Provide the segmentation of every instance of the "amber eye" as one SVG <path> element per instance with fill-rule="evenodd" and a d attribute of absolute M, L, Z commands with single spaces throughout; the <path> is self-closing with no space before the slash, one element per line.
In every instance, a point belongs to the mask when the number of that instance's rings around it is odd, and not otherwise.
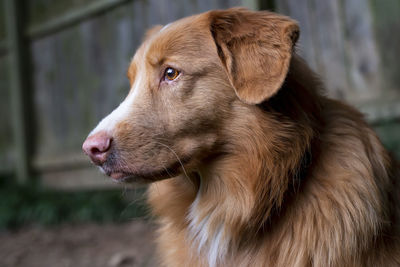
<path fill-rule="evenodd" d="M 169 67 L 165 70 L 164 76 L 166 80 L 167 78 L 167 80 L 171 81 L 177 78 L 179 74 L 179 70 L 178 72 L 176 69 Z"/>

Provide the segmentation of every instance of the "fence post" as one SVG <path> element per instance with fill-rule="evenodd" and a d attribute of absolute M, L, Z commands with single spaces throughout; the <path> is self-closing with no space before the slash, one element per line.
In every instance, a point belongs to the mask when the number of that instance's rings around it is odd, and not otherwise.
<path fill-rule="evenodd" d="M 26 46 L 23 42 L 23 33 L 21 11 L 21 1 L 15 0 L 5 0 L 6 34 L 7 32 L 10 83 L 11 97 L 11 117 L 13 124 L 15 151 L 15 169 L 18 181 L 21 183 L 25 183 L 29 180 L 30 168 L 28 152 L 27 127 L 26 113 L 29 93 L 28 82 L 28 73 L 26 70 L 30 61 L 26 53 Z"/>
<path fill-rule="evenodd" d="M 250 9 L 251 10 L 258 10 L 259 8 L 259 1 L 257 0 L 242 0 L 243 7 L 244 5 L 245 7 Z"/>

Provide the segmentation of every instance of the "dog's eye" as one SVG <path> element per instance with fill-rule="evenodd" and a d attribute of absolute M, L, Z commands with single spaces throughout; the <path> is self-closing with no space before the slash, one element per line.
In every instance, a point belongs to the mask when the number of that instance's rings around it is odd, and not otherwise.
<path fill-rule="evenodd" d="M 175 69 L 170 67 L 168 67 L 165 71 L 164 75 L 165 79 L 170 81 L 174 80 L 178 77 L 179 73 L 180 72 Z"/>

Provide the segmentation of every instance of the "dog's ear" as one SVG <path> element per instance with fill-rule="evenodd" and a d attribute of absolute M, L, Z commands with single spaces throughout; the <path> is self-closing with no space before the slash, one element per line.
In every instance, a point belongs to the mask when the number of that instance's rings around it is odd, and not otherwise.
<path fill-rule="evenodd" d="M 244 102 L 251 104 L 259 104 L 276 93 L 282 85 L 284 81 L 288 71 L 293 50 L 299 35 L 299 28 L 297 23 L 289 18 L 284 16 L 265 11 L 259 12 L 255 12 L 240 8 L 232 8 L 234 9 L 212 11 L 209 13 L 210 29 L 218 50 L 218 53 L 223 65 L 226 67 L 229 78 L 235 90 L 238 97 Z"/>

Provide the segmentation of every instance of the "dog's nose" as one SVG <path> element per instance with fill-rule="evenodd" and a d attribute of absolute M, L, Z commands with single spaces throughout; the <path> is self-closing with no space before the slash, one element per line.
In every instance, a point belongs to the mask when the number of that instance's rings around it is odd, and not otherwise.
<path fill-rule="evenodd" d="M 107 133 L 103 132 L 100 132 L 89 136 L 84 142 L 82 148 L 85 154 L 87 154 L 91 159 L 93 163 L 97 165 L 101 165 L 105 162 L 107 158 L 108 152 L 110 150 L 112 139 Z"/>

